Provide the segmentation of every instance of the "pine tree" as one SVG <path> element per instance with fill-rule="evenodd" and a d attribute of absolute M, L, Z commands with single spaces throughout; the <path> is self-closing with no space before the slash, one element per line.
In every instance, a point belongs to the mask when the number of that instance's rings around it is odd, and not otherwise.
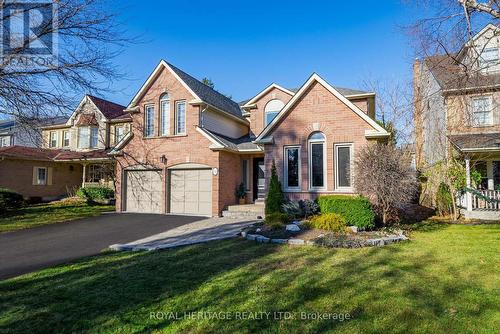
<path fill-rule="evenodd" d="M 266 206 L 265 210 L 267 215 L 268 214 L 282 211 L 281 210 L 281 207 L 284 202 L 284 193 L 283 195 L 281 184 L 278 177 L 274 160 L 273 163 L 271 173 L 271 177 L 269 186 L 268 193 L 266 200 Z"/>

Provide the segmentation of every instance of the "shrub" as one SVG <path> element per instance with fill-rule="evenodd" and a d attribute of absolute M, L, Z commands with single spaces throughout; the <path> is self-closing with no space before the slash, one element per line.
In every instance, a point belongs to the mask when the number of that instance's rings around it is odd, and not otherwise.
<path fill-rule="evenodd" d="M 348 225 L 352 225 L 364 229 L 370 228 L 374 227 L 375 215 L 371 204 L 367 198 L 360 196 L 333 195 L 329 196 L 320 196 L 318 199 L 318 203 L 322 214 L 329 213 L 337 213 L 344 217 Z"/>
<path fill-rule="evenodd" d="M 300 204 L 300 202 L 294 201 L 290 201 L 285 203 L 281 206 L 282 212 L 283 212 L 292 218 L 300 218 L 304 217 L 304 213 Z"/>
<path fill-rule="evenodd" d="M 24 200 L 22 195 L 13 191 L 4 188 L 0 188 L 0 209 L 1 211 L 8 210 L 17 209 L 23 206 L 24 204 Z"/>
<path fill-rule="evenodd" d="M 320 212 L 320 208 L 317 202 L 316 201 L 308 200 L 300 200 L 299 203 L 305 217 L 309 217 L 317 214 Z"/>
<path fill-rule="evenodd" d="M 441 184 L 440 182 L 436 195 L 436 202 L 437 210 L 440 215 L 446 215 L 451 213 L 452 211 L 452 196 L 448 185 L 443 182 Z"/>
<path fill-rule="evenodd" d="M 80 188 L 76 193 L 78 197 L 85 199 L 88 201 L 102 200 L 114 198 L 114 191 L 111 189 L 107 187 L 87 187 L 83 188 Z"/>
<path fill-rule="evenodd" d="M 326 230 L 336 232 L 345 232 L 347 227 L 346 219 L 342 215 L 335 213 L 324 213 L 324 214 L 313 216 L 305 225 L 310 228 L 314 228 Z"/>
<path fill-rule="evenodd" d="M 266 205 L 265 210 L 266 214 L 274 213 L 281 211 L 281 207 L 284 202 L 284 195 L 282 191 L 281 183 L 279 181 L 274 160 L 273 162 L 271 176 L 268 193 L 266 200 Z"/>
<path fill-rule="evenodd" d="M 273 229 L 276 229 L 283 228 L 286 223 L 288 222 L 289 218 L 288 214 L 277 212 L 273 213 L 267 214 L 264 221 L 265 225 Z"/>

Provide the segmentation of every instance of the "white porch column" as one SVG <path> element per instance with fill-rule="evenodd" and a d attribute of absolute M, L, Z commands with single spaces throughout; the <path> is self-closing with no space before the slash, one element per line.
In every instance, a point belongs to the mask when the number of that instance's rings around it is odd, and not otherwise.
<path fill-rule="evenodd" d="M 486 162 L 487 170 L 488 186 L 488 190 L 494 190 L 494 186 L 493 169 L 493 161 L 491 160 L 487 161 Z"/>
<path fill-rule="evenodd" d="M 465 156 L 466 179 L 466 184 L 467 188 L 470 188 L 471 186 L 470 173 L 470 158 Z M 472 195 L 471 193 L 467 191 L 466 194 L 466 199 L 467 211 L 472 211 Z"/>
<path fill-rule="evenodd" d="M 86 164 L 83 164 L 82 182 L 82 188 L 86 187 L 85 186 L 86 178 Z"/>

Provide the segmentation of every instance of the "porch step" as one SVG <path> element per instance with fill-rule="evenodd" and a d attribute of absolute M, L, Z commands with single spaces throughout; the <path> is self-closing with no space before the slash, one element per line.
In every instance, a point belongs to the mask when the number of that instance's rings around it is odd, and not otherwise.
<path fill-rule="evenodd" d="M 222 212 L 223 217 L 241 218 L 256 219 L 259 217 L 264 218 L 264 205 L 260 204 L 247 204 L 245 205 L 234 205 L 228 206 L 228 209 Z"/>

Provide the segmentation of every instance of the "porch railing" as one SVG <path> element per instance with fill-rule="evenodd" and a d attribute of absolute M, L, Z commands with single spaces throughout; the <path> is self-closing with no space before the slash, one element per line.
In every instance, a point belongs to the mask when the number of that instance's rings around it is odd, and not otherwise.
<path fill-rule="evenodd" d="M 500 210 L 500 190 L 480 190 L 470 189 L 471 196 L 472 200 L 472 210 L 491 210 L 495 211 Z"/>

